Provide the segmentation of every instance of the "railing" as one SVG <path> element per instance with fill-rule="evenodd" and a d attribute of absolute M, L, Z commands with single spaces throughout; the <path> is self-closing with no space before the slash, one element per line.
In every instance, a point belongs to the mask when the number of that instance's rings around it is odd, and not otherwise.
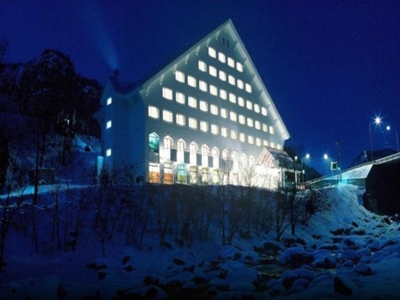
<path fill-rule="evenodd" d="M 371 164 L 381 164 L 386 163 L 391 161 L 400 160 L 400 152 L 381 158 L 371 161 L 367 162 L 354 166 L 351 167 L 341 171 L 341 174 L 345 173 L 345 172 L 365 166 Z M 335 175 L 326 175 L 304 182 L 305 185 L 308 185 L 321 181 L 325 180 L 323 179 L 331 178 L 337 175 L 339 177 L 339 173 Z"/>

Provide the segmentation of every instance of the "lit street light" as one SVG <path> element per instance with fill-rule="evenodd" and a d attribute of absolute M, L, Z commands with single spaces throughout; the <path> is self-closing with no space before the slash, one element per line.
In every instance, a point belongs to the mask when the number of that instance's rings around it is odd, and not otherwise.
<path fill-rule="evenodd" d="M 374 117 L 376 118 L 370 122 L 369 125 L 370 138 L 371 148 L 371 162 L 373 159 L 373 149 L 372 132 L 372 124 L 379 125 L 381 123 L 381 119 L 378 115 L 378 117 Z"/>
<path fill-rule="evenodd" d="M 396 139 L 397 152 L 399 152 L 399 147 L 398 134 L 397 130 L 394 130 L 395 131 Z M 391 128 L 392 127 L 388 125 L 386 128 L 387 131 L 393 130 Z"/>

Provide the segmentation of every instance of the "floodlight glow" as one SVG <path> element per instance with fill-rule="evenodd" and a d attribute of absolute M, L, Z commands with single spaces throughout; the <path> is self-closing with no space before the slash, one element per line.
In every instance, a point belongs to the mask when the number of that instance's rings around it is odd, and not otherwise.
<path fill-rule="evenodd" d="M 374 123 L 377 125 L 379 125 L 381 122 L 382 121 L 380 117 L 379 116 L 374 119 Z"/>
<path fill-rule="evenodd" d="M 324 154 L 323 157 L 325 160 L 328 159 L 328 154 Z"/>

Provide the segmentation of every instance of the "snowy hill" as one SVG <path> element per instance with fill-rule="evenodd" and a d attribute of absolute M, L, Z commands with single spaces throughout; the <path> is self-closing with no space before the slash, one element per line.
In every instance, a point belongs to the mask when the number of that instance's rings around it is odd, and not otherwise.
<path fill-rule="evenodd" d="M 79 181 L 73 183 L 64 178 L 53 185 L 40 186 L 40 199 L 36 207 L 32 206 L 29 185 L 22 192 L 13 194 L 13 198 L 2 195 L 2 217 L 11 217 L 10 227 L 3 245 L 6 265 L 0 275 L 0 294 L 2 299 L 217 299 L 268 299 L 274 297 L 286 299 L 393 299 L 400 297 L 400 290 L 397 286 L 398 268 L 394 268 L 400 261 L 400 228 L 398 223 L 369 212 L 359 202 L 360 191 L 356 186 L 344 185 L 322 190 L 325 209 L 312 215 L 306 224 L 297 223 L 295 236 L 287 228 L 278 242 L 271 222 L 268 230 L 237 231 L 230 244 L 222 245 L 220 223 L 211 223 L 207 238 L 199 239 L 197 230 L 192 240 L 175 238 L 185 217 L 176 215 L 180 219 L 171 225 L 160 246 L 160 224 L 167 224 L 162 215 L 171 203 L 190 204 L 202 198 L 196 198 L 202 190 L 192 193 L 189 187 L 158 187 L 153 194 L 143 186 L 126 191 L 126 187 L 110 185 L 108 189 L 101 189 L 96 183 Z M 84 151 L 87 146 L 97 149 L 96 142 L 78 137 L 74 142 L 76 156 L 70 170 L 82 175 L 96 159 L 94 153 Z M 228 205 L 231 198 L 217 193 L 207 203 L 225 202 L 224 213 L 230 214 L 234 207 Z M 174 202 L 179 196 L 188 201 Z M 202 206 L 196 206 L 196 212 L 202 211 Z M 269 218 L 266 213 L 260 220 Z M 189 222 L 188 227 L 197 225 Z M 197 219 L 193 213 L 192 221 Z"/>

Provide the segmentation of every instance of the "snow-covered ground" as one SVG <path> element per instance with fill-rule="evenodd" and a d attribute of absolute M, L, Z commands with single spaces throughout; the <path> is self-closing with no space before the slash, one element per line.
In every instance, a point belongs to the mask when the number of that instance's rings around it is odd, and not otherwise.
<path fill-rule="evenodd" d="M 79 241 L 76 251 L 58 251 L 41 243 L 39 253 L 30 235 L 26 237 L 20 228 L 12 228 L 6 240 L 5 255 L 6 265 L 0 275 L 0 299 L 216 299 L 348 299 L 400 299 L 399 277 L 400 253 L 400 227 L 398 223 L 368 211 L 359 203 L 360 189 L 351 185 L 340 185 L 323 190 L 332 209 L 313 215 L 306 226 L 297 224 L 296 234 L 292 236 L 288 228 L 280 242 L 275 241 L 275 232 L 253 232 L 249 238 L 235 238 L 231 245 L 222 245 L 217 238 L 208 241 L 182 245 L 168 238 L 161 248 L 155 235 L 145 235 L 142 249 L 125 243 L 126 235 L 116 233 L 103 247 L 99 238 L 90 227 L 84 227 L 85 216 L 82 221 L 80 236 L 85 238 Z M 41 216 L 49 216 L 39 220 L 39 241 L 46 241 L 55 227 L 48 221 L 54 219 L 54 197 L 48 196 L 55 190 L 50 186 L 42 186 L 40 191 L 47 200 L 40 205 Z M 59 201 L 79 201 L 71 197 L 71 191 L 69 198 L 62 197 Z M 76 185 L 74 190 L 81 191 L 87 187 Z M 67 213 L 61 210 L 59 215 Z M 75 220 L 76 216 L 69 216 Z"/>

